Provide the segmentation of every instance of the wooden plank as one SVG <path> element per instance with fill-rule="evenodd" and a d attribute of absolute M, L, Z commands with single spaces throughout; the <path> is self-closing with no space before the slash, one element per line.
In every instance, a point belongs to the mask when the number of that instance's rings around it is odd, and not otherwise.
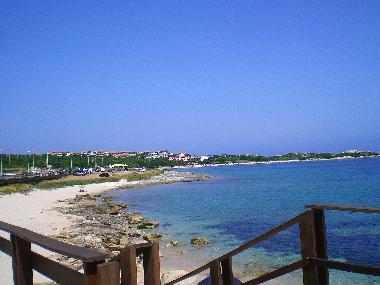
<path fill-rule="evenodd" d="M 57 262 L 53 261 L 48 258 L 36 253 L 32 252 L 32 259 L 33 269 L 57 283 L 63 285 L 69 285 L 76 284 L 80 285 L 84 284 L 84 275 L 77 271 L 73 269 L 67 267 Z"/>
<path fill-rule="evenodd" d="M 321 209 L 330 210 L 341 211 L 354 212 L 373 213 L 380 214 L 380 208 L 360 207 L 351 206 L 333 205 L 318 204 L 316 205 L 313 204 L 309 205 L 305 205 L 305 208 L 314 209 Z"/>
<path fill-rule="evenodd" d="M 15 285 L 33 285 L 33 274 L 31 252 L 31 243 L 11 234 L 12 261 L 13 277 Z"/>
<path fill-rule="evenodd" d="M 302 213 L 297 216 L 278 226 L 272 229 L 258 237 L 248 242 L 229 252 L 214 260 L 213 261 L 222 261 L 226 259 L 234 256 L 259 243 L 288 228 L 298 223 L 303 217 L 309 213 L 309 211 L 305 211 L 307 212 Z M 166 285 L 172 285 L 202 272 L 210 268 L 210 267 L 212 261 L 208 263 L 194 270 L 189 273 L 182 276 L 170 282 L 166 283 Z"/>
<path fill-rule="evenodd" d="M 96 262 L 84 262 L 83 265 L 84 271 L 84 275 L 85 285 L 96 285 L 97 281 L 97 265 L 102 263 L 105 261 L 98 261 Z"/>
<path fill-rule="evenodd" d="M 233 285 L 233 278 L 232 261 L 232 257 L 228 258 L 228 259 L 221 261 L 222 273 L 222 275 L 223 285 Z"/>
<path fill-rule="evenodd" d="M 331 260 L 327 260 L 316 258 L 308 258 L 309 263 L 319 267 L 328 268 L 343 271 L 356 273 L 375 276 L 380 276 L 380 267 L 366 266 L 350 263 L 335 261 Z"/>
<path fill-rule="evenodd" d="M 144 252 L 143 258 L 144 276 L 144 285 L 160 285 L 160 270 L 159 249 L 159 245 L 157 242 L 153 242 L 151 246 L 147 252 Z"/>
<path fill-rule="evenodd" d="M 10 256 L 12 256 L 12 251 L 11 242 L 9 240 L 2 237 L 0 237 L 0 251 L 1 251 Z"/>
<path fill-rule="evenodd" d="M 309 214 L 302 219 L 299 224 L 300 230 L 301 253 L 302 259 L 306 259 L 309 257 L 317 257 L 316 242 L 315 236 L 314 213 L 310 210 Z M 318 285 L 318 270 L 316 266 L 309 266 L 303 268 L 303 284 L 308 285 Z"/>
<path fill-rule="evenodd" d="M 326 233 L 325 219 L 324 210 L 318 209 L 313 209 L 312 211 L 314 215 L 314 223 L 315 235 L 316 249 L 317 257 L 323 259 L 327 260 L 328 258 L 327 244 Z M 329 273 L 327 268 L 317 267 L 318 275 L 318 285 L 329 285 Z"/>
<path fill-rule="evenodd" d="M 97 265 L 97 285 L 120 285 L 120 274 L 119 263 L 117 262 L 108 262 L 110 263 L 106 263 Z"/>
<path fill-rule="evenodd" d="M 128 246 L 120 252 L 119 258 L 120 262 L 121 276 L 121 285 L 137 285 L 137 274 L 136 253 L 136 249 L 135 247 L 131 245 L 132 246 Z"/>
<path fill-rule="evenodd" d="M 16 226 L 0 221 L 0 230 L 2 230 L 12 234 L 28 242 L 35 244 L 52 251 L 60 254 L 87 262 L 100 261 L 104 260 L 109 257 L 109 254 L 103 253 L 98 251 L 77 246 L 68 244 L 42 235 L 20 227 Z"/>
<path fill-rule="evenodd" d="M 217 261 L 213 261 L 210 265 L 210 275 L 211 285 L 222 285 L 222 281 L 221 268 L 220 262 Z"/>
<path fill-rule="evenodd" d="M 263 283 L 294 271 L 304 267 L 307 267 L 307 260 L 301 260 L 285 266 L 273 271 L 265 274 L 252 280 L 243 283 L 243 285 L 254 285 Z"/>

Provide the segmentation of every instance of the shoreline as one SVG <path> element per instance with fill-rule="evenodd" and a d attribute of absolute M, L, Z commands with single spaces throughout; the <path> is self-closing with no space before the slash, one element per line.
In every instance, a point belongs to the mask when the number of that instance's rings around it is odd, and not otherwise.
<path fill-rule="evenodd" d="M 256 161 L 234 162 L 227 163 L 205 164 L 190 165 L 180 166 L 175 166 L 170 169 L 189 169 L 194 168 L 215 167 L 229 166 L 246 165 L 267 164 L 287 163 L 304 162 L 310 162 L 331 161 L 350 160 L 367 159 L 380 158 L 380 156 L 368 156 L 358 157 L 344 156 L 346 157 L 328 158 L 330 159 L 322 158 L 315 159 L 295 160 L 278 160 L 264 161 L 260 161 L 256 162 Z"/>
<path fill-rule="evenodd" d="M 79 186 L 70 186 L 59 188 L 40 190 L 39 189 L 23 193 L 15 193 L 0 195 L 0 219 L 5 222 L 29 229 L 44 235 L 55 237 L 59 236 L 63 232 L 74 226 L 82 219 L 73 213 L 63 213 L 58 210 L 65 201 L 70 203 L 75 198 L 85 196 L 98 197 L 107 196 L 105 193 L 110 190 L 125 188 L 136 189 L 150 186 L 183 182 L 188 182 L 203 181 L 211 178 L 207 175 L 194 174 L 187 172 L 165 171 L 164 174 L 157 175 L 145 180 L 132 181 L 122 180 L 115 182 L 109 182 Z M 0 273 L 0 284 L 13 284 L 12 270 L 8 270 Z M 11 268 L 11 258 L 0 252 L 0 268 Z M 53 254 L 54 257 L 61 262 L 70 264 L 75 267 L 79 264 L 69 260 L 62 259 L 59 255 Z M 46 282 L 48 279 L 36 273 L 35 282 Z M 43 254 L 51 256 L 51 252 L 38 249 L 34 249 Z M 7 234 L 0 231 L 0 235 L 9 238 Z M 114 219 L 115 215 L 111 215 L 110 219 Z M 82 188 L 86 192 L 80 192 Z M 129 215 L 127 211 L 125 215 Z"/>

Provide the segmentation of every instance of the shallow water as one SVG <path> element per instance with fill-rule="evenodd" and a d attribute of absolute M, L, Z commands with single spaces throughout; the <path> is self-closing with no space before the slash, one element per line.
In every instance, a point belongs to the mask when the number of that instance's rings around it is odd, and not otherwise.
<path fill-rule="evenodd" d="M 283 163 L 266 165 L 250 165 L 197 168 L 190 171 L 212 174 L 214 178 L 209 181 L 156 186 L 139 189 L 116 190 L 112 193 L 120 200 L 130 202 L 132 210 L 138 212 L 151 219 L 159 220 L 161 224 L 157 232 L 168 233 L 162 242 L 161 249 L 169 239 L 179 240 L 181 247 L 169 249 L 163 261 L 166 265 L 173 268 L 194 266 L 228 251 L 302 212 L 304 204 L 323 203 L 375 207 L 380 207 L 380 159 L 359 159 L 353 160 Z M 328 212 L 326 216 L 329 257 L 335 259 L 380 266 L 380 215 L 336 212 Z M 297 227 L 293 227 L 287 231 L 257 246 L 234 259 L 235 272 L 242 278 L 250 276 L 287 264 L 299 258 L 299 232 Z M 380 284 L 380 278 L 369 277 L 361 275 L 331 271 L 331 284 Z M 206 247 L 196 248 L 190 245 L 190 238 L 196 235 L 201 235 L 211 240 L 212 244 Z M 290 284 L 302 284 L 301 272 L 296 272 L 278 280 L 286 281 Z M 180 256 L 175 256 L 179 249 L 186 254 Z"/>

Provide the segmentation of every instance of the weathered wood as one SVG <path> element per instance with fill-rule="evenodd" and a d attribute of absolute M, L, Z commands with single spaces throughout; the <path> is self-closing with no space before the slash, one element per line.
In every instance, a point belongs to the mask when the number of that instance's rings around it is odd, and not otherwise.
<path fill-rule="evenodd" d="M 211 285 L 221 285 L 223 284 L 221 270 L 220 262 L 216 261 L 213 261 L 210 266 L 210 275 Z"/>
<path fill-rule="evenodd" d="M 132 246 L 128 246 L 120 252 L 120 256 L 119 261 L 120 259 L 121 279 L 121 285 L 136 285 L 137 283 L 137 273 L 136 254 L 136 250 L 135 246 L 131 245 Z"/>
<path fill-rule="evenodd" d="M 0 237 L 0 251 L 1 251 L 10 256 L 12 256 L 12 251 L 11 242 L 9 240 L 2 237 Z"/>
<path fill-rule="evenodd" d="M 373 213 L 380 214 L 380 208 L 360 207 L 350 206 L 334 205 L 330 205 L 318 204 L 316 205 L 312 204 L 310 205 L 305 205 L 305 208 L 313 209 L 317 209 L 324 210 L 322 209 L 329 210 L 341 211 L 354 212 Z"/>
<path fill-rule="evenodd" d="M 311 210 L 308 215 L 303 217 L 299 224 L 300 230 L 301 253 L 302 259 L 306 259 L 309 257 L 317 257 L 316 240 L 314 218 L 314 214 Z M 308 266 L 303 268 L 303 285 L 318 285 L 318 270 L 316 266 Z"/>
<path fill-rule="evenodd" d="M 261 276 L 246 282 L 242 284 L 244 285 L 254 285 L 263 283 L 276 278 L 294 271 L 304 267 L 307 267 L 307 260 L 301 260 L 288 265 L 287 265 L 268 273 L 261 275 Z"/>
<path fill-rule="evenodd" d="M 120 285 L 120 274 L 119 263 L 117 262 L 108 262 L 110 263 L 98 264 L 97 267 L 97 285 Z"/>
<path fill-rule="evenodd" d="M 84 285 L 84 275 L 77 271 L 67 267 L 61 264 L 39 254 L 32 252 L 32 259 L 33 269 L 57 283 L 61 285 Z"/>
<path fill-rule="evenodd" d="M 20 238 L 12 234 L 11 235 L 12 260 L 13 275 L 14 283 L 16 285 L 33 285 L 33 275 L 31 251 L 31 243 Z"/>
<path fill-rule="evenodd" d="M 144 252 L 143 256 L 144 278 L 144 285 L 160 285 L 160 270 L 159 249 L 159 245 L 157 242 L 153 242 L 150 248 L 149 248 Z"/>
<path fill-rule="evenodd" d="M 0 221 L 0 230 L 10 233 L 26 241 L 40 246 L 51 251 L 86 262 L 100 261 L 104 260 L 109 257 L 109 254 L 104 253 L 94 250 L 65 243 L 43 235 L 34 232 L 20 227 L 16 226 Z"/>
<path fill-rule="evenodd" d="M 232 261 L 232 257 L 228 258 L 228 259 L 221 261 L 222 273 L 222 275 L 223 285 L 232 285 L 233 283 L 233 278 Z"/>
<path fill-rule="evenodd" d="M 303 213 L 302 213 L 282 224 L 272 229 L 258 237 L 248 242 L 210 262 L 170 282 L 166 283 L 166 285 L 172 285 L 202 272 L 210 268 L 210 264 L 214 261 L 218 261 L 220 262 L 226 259 L 234 256 L 259 243 L 269 238 L 278 233 L 279 233 L 296 224 L 306 215 L 310 212 L 308 211 Z"/>
<path fill-rule="evenodd" d="M 331 260 L 327 260 L 316 258 L 308 258 L 309 263 L 316 266 L 324 268 L 329 268 L 337 270 L 356 273 L 369 275 L 376 276 L 380 276 L 380 267 L 366 266 L 350 263 L 335 261 Z"/>
<path fill-rule="evenodd" d="M 318 258 L 327 260 L 328 258 L 327 244 L 326 231 L 325 219 L 324 210 L 316 209 L 312 210 L 314 217 L 314 225 L 315 233 L 316 251 Z M 329 285 L 329 275 L 328 268 L 318 267 L 318 285 Z"/>
<path fill-rule="evenodd" d="M 105 261 L 100 261 L 102 262 L 85 262 L 83 263 L 84 273 L 85 285 L 96 285 L 97 281 L 97 265 L 102 263 Z"/>

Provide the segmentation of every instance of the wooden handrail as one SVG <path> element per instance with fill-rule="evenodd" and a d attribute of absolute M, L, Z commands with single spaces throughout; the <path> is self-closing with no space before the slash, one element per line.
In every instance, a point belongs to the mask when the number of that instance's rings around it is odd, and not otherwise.
<path fill-rule="evenodd" d="M 80 260 L 84 262 L 90 262 L 103 261 L 110 256 L 109 254 L 100 252 L 95 250 L 81 247 L 65 243 L 55 239 L 45 236 L 23 228 L 0 221 L 0 230 L 7 232 L 24 240 L 29 242 L 40 246 L 44 248 L 60 254 Z"/>
<path fill-rule="evenodd" d="M 369 266 L 361 265 L 350 263 L 331 260 L 328 260 L 316 258 L 308 258 L 308 264 L 314 265 L 321 268 L 328 268 L 343 271 L 357 273 L 376 276 L 380 276 L 380 267 Z"/>
<path fill-rule="evenodd" d="M 303 259 L 277 269 L 268 273 L 261 275 L 261 276 L 246 282 L 242 284 L 245 285 L 254 285 L 263 283 L 281 276 L 302 268 L 308 265 L 308 260 L 304 259 Z"/>
<path fill-rule="evenodd" d="M 171 285 L 179 282 L 189 278 L 206 270 L 210 268 L 210 265 L 214 262 L 220 262 L 228 259 L 265 240 L 280 232 L 285 230 L 290 227 L 298 223 L 306 215 L 311 211 L 307 211 L 302 213 L 282 224 L 272 229 L 258 237 L 250 241 L 249 241 L 235 249 L 219 257 L 200 267 L 176 279 L 165 284 L 166 285 Z"/>
<path fill-rule="evenodd" d="M 380 276 L 380 267 L 367 266 L 350 263 L 337 261 L 333 260 L 329 260 L 309 257 L 310 258 L 300 260 L 285 266 L 279 268 L 273 271 L 246 282 L 242 285 L 253 285 L 260 284 L 279 277 L 305 267 L 310 266 L 316 266 L 320 268 L 326 268 L 349 272 L 369 275 L 376 276 Z"/>
<path fill-rule="evenodd" d="M 330 210 L 339 211 L 356 212 L 369 213 L 373 213 L 380 214 L 380 208 L 360 207 L 351 206 L 333 205 L 316 204 L 312 204 L 310 205 L 305 205 L 305 208 L 311 209 Z"/>

